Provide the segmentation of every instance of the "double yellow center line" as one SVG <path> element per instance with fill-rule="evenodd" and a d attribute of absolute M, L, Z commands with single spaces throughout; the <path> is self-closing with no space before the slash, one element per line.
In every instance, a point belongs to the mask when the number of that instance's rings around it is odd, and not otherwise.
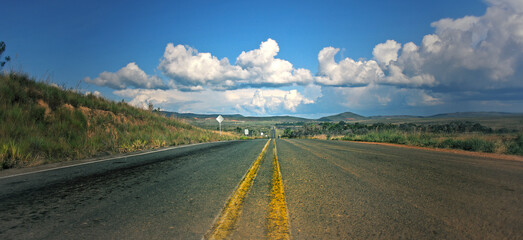
<path fill-rule="evenodd" d="M 272 178 L 271 200 L 269 205 L 270 207 L 268 214 L 267 231 L 268 239 L 290 239 L 290 235 L 288 223 L 288 214 L 286 206 L 284 191 L 283 186 L 282 178 L 278 161 L 276 143 L 274 139 L 273 175 Z"/>
<path fill-rule="evenodd" d="M 224 208 L 213 225 L 204 237 L 206 239 L 225 239 L 234 231 L 237 221 L 241 213 L 243 203 L 256 177 L 257 173 L 264 158 L 268 147 L 271 140 L 268 140 L 259 156 L 249 169 L 236 189 L 227 202 Z M 290 239 L 288 224 L 288 215 L 284 195 L 282 179 L 277 156 L 276 143 L 274 140 L 274 151 L 273 172 L 272 181 L 271 198 L 267 215 L 267 237 L 271 239 Z"/>

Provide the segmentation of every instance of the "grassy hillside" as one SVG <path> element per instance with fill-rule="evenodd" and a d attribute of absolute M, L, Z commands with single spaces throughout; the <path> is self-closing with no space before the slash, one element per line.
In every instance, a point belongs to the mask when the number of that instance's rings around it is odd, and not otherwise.
<path fill-rule="evenodd" d="M 22 74 L 16 73 L 0 73 L 0 169 L 38 165 L 46 163 L 91 157 L 103 154 L 122 153 L 175 145 L 231 139 L 239 137 L 230 133 L 226 133 L 221 136 L 215 131 L 201 129 L 175 119 L 165 117 L 155 113 L 133 107 L 123 102 L 114 102 L 92 95 L 85 95 L 72 90 L 66 90 L 41 82 L 37 82 Z"/>

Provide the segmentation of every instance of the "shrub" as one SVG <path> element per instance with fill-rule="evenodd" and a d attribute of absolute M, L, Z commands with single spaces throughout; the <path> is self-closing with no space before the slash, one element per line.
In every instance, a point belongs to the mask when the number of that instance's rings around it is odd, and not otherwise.
<path fill-rule="evenodd" d="M 516 138 L 508 144 L 508 148 L 507 152 L 510 154 L 512 154 L 523 155 L 523 134 L 518 134 Z"/>
<path fill-rule="evenodd" d="M 470 151 L 471 151 L 494 152 L 495 148 L 495 144 L 492 142 L 477 138 L 472 138 L 463 140 L 455 139 L 446 139 L 439 144 L 438 147 L 445 148 L 460 149 Z"/>

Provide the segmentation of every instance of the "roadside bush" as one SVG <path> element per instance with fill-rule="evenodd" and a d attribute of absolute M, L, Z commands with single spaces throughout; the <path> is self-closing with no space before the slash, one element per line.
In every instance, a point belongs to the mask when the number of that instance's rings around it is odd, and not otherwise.
<path fill-rule="evenodd" d="M 364 128 L 355 128 L 357 129 L 353 129 L 353 133 L 356 135 L 363 135 L 368 133 L 369 131 L 368 129 Z"/>
<path fill-rule="evenodd" d="M 495 144 L 492 142 L 477 138 L 472 138 L 464 140 L 454 139 L 446 139 L 439 144 L 438 147 L 442 148 L 446 148 L 459 149 L 470 151 L 493 152 L 494 152 L 495 148 Z"/>
<path fill-rule="evenodd" d="M 507 152 L 510 154 L 512 154 L 523 155 L 523 134 L 518 134 L 516 138 L 508 144 L 508 148 Z"/>
<path fill-rule="evenodd" d="M 413 133 L 415 134 L 407 134 L 406 139 L 407 143 L 412 145 L 424 147 L 433 147 L 437 146 L 438 143 L 436 139 L 434 139 L 433 135 L 425 134 L 419 134 Z"/>
<path fill-rule="evenodd" d="M 382 139 L 379 139 L 383 142 L 386 142 L 399 144 L 403 144 L 407 143 L 406 139 L 405 139 L 404 135 L 397 131 L 388 130 L 381 133 L 378 133 L 378 136 Z"/>

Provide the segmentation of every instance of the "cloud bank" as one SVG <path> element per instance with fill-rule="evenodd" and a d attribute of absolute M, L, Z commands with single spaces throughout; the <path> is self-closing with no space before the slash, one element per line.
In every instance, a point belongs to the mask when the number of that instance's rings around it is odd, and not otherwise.
<path fill-rule="evenodd" d="M 334 57 L 339 50 L 332 47 L 327 47 L 320 51 L 318 57 L 320 78 L 316 82 L 325 85 L 343 86 L 347 87 L 373 84 L 393 85 L 405 87 L 432 87 L 441 91 L 449 91 L 479 89 L 489 89 L 510 86 L 522 87 L 521 74 L 523 55 L 523 14 L 521 1 L 502 0 L 488 1 L 492 4 L 487 10 L 485 15 L 479 17 L 469 16 L 457 19 L 442 19 L 431 24 L 435 29 L 435 33 L 424 36 L 419 46 L 412 42 L 401 44 L 393 40 L 389 40 L 376 46 L 373 50 L 373 59 L 366 61 L 358 61 L 348 58 L 343 59 L 338 63 L 334 62 Z"/>
<path fill-rule="evenodd" d="M 451 104 L 452 94 L 462 94 L 471 99 L 483 99 L 488 102 L 510 99 L 522 100 L 520 94 L 523 84 L 523 2 L 515 0 L 489 0 L 490 5 L 483 16 L 467 16 L 456 19 L 445 18 L 431 24 L 435 31 L 423 37 L 418 44 L 413 42 L 401 43 L 391 39 L 376 45 L 372 51 L 372 60 L 344 58 L 337 62 L 335 57 L 341 49 L 328 46 L 318 52 L 318 72 L 314 75 L 307 69 L 294 67 L 291 62 L 276 57 L 280 50 L 278 43 L 270 38 L 260 44 L 259 48 L 241 52 L 233 65 L 227 58 L 220 59 L 210 53 L 202 53 L 190 46 L 168 44 L 157 68 L 166 80 L 158 76 L 149 76 L 133 62 L 114 73 L 104 71 L 96 78 L 85 78 L 86 82 L 115 89 L 115 95 L 132 98 L 131 103 L 138 105 L 151 101 L 161 104 L 185 102 L 187 106 L 178 106 L 177 110 L 201 112 L 212 109 L 197 104 L 204 102 L 216 108 L 263 114 L 288 111 L 295 112 L 301 105 L 317 103 L 322 96 L 322 90 L 328 89 L 345 101 L 336 104 L 350 108 L 398 105 L 419 107 Z M 210 95 L 223 97 L 226 101 L 222 104 L 207 101 Z M 292 89 L 281 90 L 281 86 Z M 222 101 L 217 98 L 211 98 L 215 101 Z"/>
<path fill-rule="evenodd" d="M 289 112 L 296 112 L 298 107 L 303 104 L 313 104 L 317 98 L 321 96 L 307 89 L 305 95 L 296 90 L 266 89 L 244 88 L 246 89 L 240 89 L 220 91 L 215 91 L 207 89 L 200 91 L 181 91 L 177 89 L 130 89 L 118 90 L 114 92 L 117 96 L 133 99 L 129 103 L 139 107 L 146 108 L 150 102 L 156 107 L 163 109 L 175 108 L 180 112 L 204 112 L 213 113 L 222 112 L 231 113 L 233 112 L 245 114 L 263 114 L 272 113 L 281 114 Z"/>

